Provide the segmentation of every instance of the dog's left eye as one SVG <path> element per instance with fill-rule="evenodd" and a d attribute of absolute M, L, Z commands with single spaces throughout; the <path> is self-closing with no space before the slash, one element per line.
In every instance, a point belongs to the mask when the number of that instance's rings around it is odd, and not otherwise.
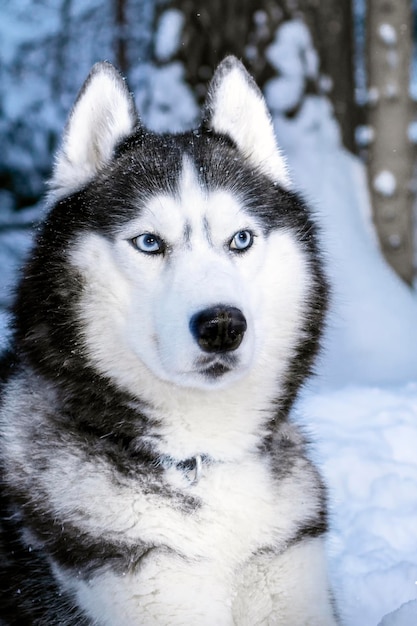
<path fill-rule="evenodd" d="M 236 233 L 231 240 L 229 246 L 230 250 L 238 252 L 243 251 L 247 249 L 252 246 L 254 237 L 252 232 L 248 230 L 243 230 Z"/>
<path fill-rule="evenodd" d="M 147 254 L 159 254 L 163 253 L 165 249 L 165 245 L 162 239 L 158 236 L 152 233 L 144 233 L 136 237 L 132 241 L 133 245 L 139 250 Z"/>

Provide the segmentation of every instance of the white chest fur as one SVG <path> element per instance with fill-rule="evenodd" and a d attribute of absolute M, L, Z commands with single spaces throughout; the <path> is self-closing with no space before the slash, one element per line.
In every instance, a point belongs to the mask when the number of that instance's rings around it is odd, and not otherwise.
<path fill-rule="evenodd" d="M 236 600 L 237 584 L 242 568 L 254 559 L 271 559 L 271 550 L 279 553 L 291 538 L 298 523 L 310 513 L 314 514 L 315 498 L 306 498 L 306 472 L 297 467 L 289 476 L 274 484 L 265 463 L 261 459 L 254 457 L 240 463 L 214 463 L 203 467 L 200 480 L 192 485 L 189 475 L 173 467 L 167 470 L 167 479 L 174 488 L 186 491 L 202 503 L 192 511 L 182 512 L 171 510 L 163 499 L 156 501 L 144 496 L 145 505 L 135 519 L 130 519 L 131 538 L 133 529 L 154 545 L 133 571 L 118 573 L 103 570 L 89 580 L 77 581 L 65 577 L 66 585 L 75 590 L 79 601 L 91 617 L 108 626 L 119 624 L 173 625 L 228 626 L 234 624 L 232 606 Z"/>

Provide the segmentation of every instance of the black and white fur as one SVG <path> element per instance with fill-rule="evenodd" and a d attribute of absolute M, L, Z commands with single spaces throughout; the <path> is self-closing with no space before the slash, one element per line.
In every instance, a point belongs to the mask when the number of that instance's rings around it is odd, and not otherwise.
<path fill-rule="evenodd" d="M 302 199 L 293 190 L 262 95 L 241 64 L 230 56 L 219 66 L 211 84 L 201 129 L 178 135 L 155 135 L 142 127 L 124 81 L 109 63 L 94 66 L 71 113 L 57 158 L 49 192 L 50 209 L 20 283 L 15 303 L 13 348 L 8 356 L 1 408 L 2 525 L 1 530 L 1 623 L 5 625 L 192 626 L 335 626 L 337 622 L 327 579 L 323 542 L 326 525 L 326 499 L 322 481 L 308 457 L 304 437 L 288 416 L 299 388 L 311 370 L 318 347 L 328 295 L 313 221 Z"/>

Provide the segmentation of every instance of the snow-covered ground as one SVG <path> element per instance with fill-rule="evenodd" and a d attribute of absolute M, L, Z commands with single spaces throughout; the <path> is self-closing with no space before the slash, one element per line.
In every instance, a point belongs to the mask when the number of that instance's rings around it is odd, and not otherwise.
<path fill-rule="evenodd" d="M 369 386 L 349 385 L 331 390 L 310 391 L 300 403 L 299 411 L 315 442 L 313 455 L 321 466 L 330 489 L 331 521 L 332 528 L 328 544 L 333 579 L 346 626 L 377 626 L 385 615 L 395 611 L 407 603 L 414 601 L 398 613 L 395 620 L 382 623 L 398 626 L 417 626 L 417 538 L 416 534 L 417 506 L 417 383 L 413 382 L 399 386 Z"/>
<path fill-rule="evenodd" d="M 316 57 L 307 32 L 295 21 L 279 33 L 268 54 L 281 73 L 265 89 L 273 113 L 278 140 L 288 157 L 293 177 L 316 209 L 321 226 L 333 288 L 333 306 L 317 377 L 310 385 L 298 403 L 296 416 L 306 427 L 316 442 L 312 453 L 322 469 L 329 485 L 332 529 L 328 544 L 331 569 L 345 626 L 417 626 L 417 297 L 390 270 L 380 255 L 371 223 L 363 165 L 341 147 L 338 129 L 326 97 L 308 96 L 296 118 L 289 120 L 281 113 L 286 103 L 296 101 L 302 92 L 303 80 L 318 71 Z M 30 242 L 27 231 L 20 229 L 17 237 L 0 227 L 0 304 L 8 301 L 4 288 L 13 283 L 15 270 Z M 174 93 L 183 93 L 182 71 L 175 65 L 171 71 L 156 73 L 155 106 L 149 117 L 150 124 L 161 129 L 169 120 L 157 112 L 167 110 L 165 99 Z M 183 125 L 195 117 L 195 106 L 188 91 L 178 124 Z M 0 195 L 0 213 L 6 223 L 8 218 Z M 5 316 L 0 318 L 0 336 L 5 336 Z M 163 89 L 167 82 L 174 82 L 179 89 Z M 164 23 L 165 37 L 169 37 L 169 24 Z M 177 14 L 173 23 L 173 33 L 179 22 Z"/>

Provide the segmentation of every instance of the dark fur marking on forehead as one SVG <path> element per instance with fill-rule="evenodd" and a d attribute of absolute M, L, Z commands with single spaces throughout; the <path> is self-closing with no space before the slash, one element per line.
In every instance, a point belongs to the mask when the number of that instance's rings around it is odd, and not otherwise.
<path fill-rule="evenodd" d="M 204 216 L 203 221 L 203 225 L 204 233 L 209 244 L 211 246 L 213 245 L 211 233 L 211 230 L 209 222 L 206 216 Z"/>
<path fill-rule="evenodd" d="M 96 219 L 96 227 L 108 221 L 108 233 L 112 231 L 115 219 L 127 222 L 138 214 L 141 208 L 153 195 L 164 193 L 179 197 L 184 158 L 191 163 L 202 190 L 230 190 L 249 212 L 253 212 L 267 228 L 285 226 L 291 227 L 307 219 L 305 208 L 299 204 L 297 196 L 282 189 L 255 167 L 249 165 L 230 139 L 224 136 L 202 130 L 176 135 L 158 135 L 141 130 L 120 144 L 115 159 L 85 191 L 85 201 L 91 209 Z M 102 210 L 107 204 L 111 205 L 111 212 Z"/>
<path fill-rule="evenodd" d="M 183 236 L 184 242 L 186 246 L 190 246 L 191 240 L 192 231 L 192 227 L 188 220 L 184 225 Z"/>

